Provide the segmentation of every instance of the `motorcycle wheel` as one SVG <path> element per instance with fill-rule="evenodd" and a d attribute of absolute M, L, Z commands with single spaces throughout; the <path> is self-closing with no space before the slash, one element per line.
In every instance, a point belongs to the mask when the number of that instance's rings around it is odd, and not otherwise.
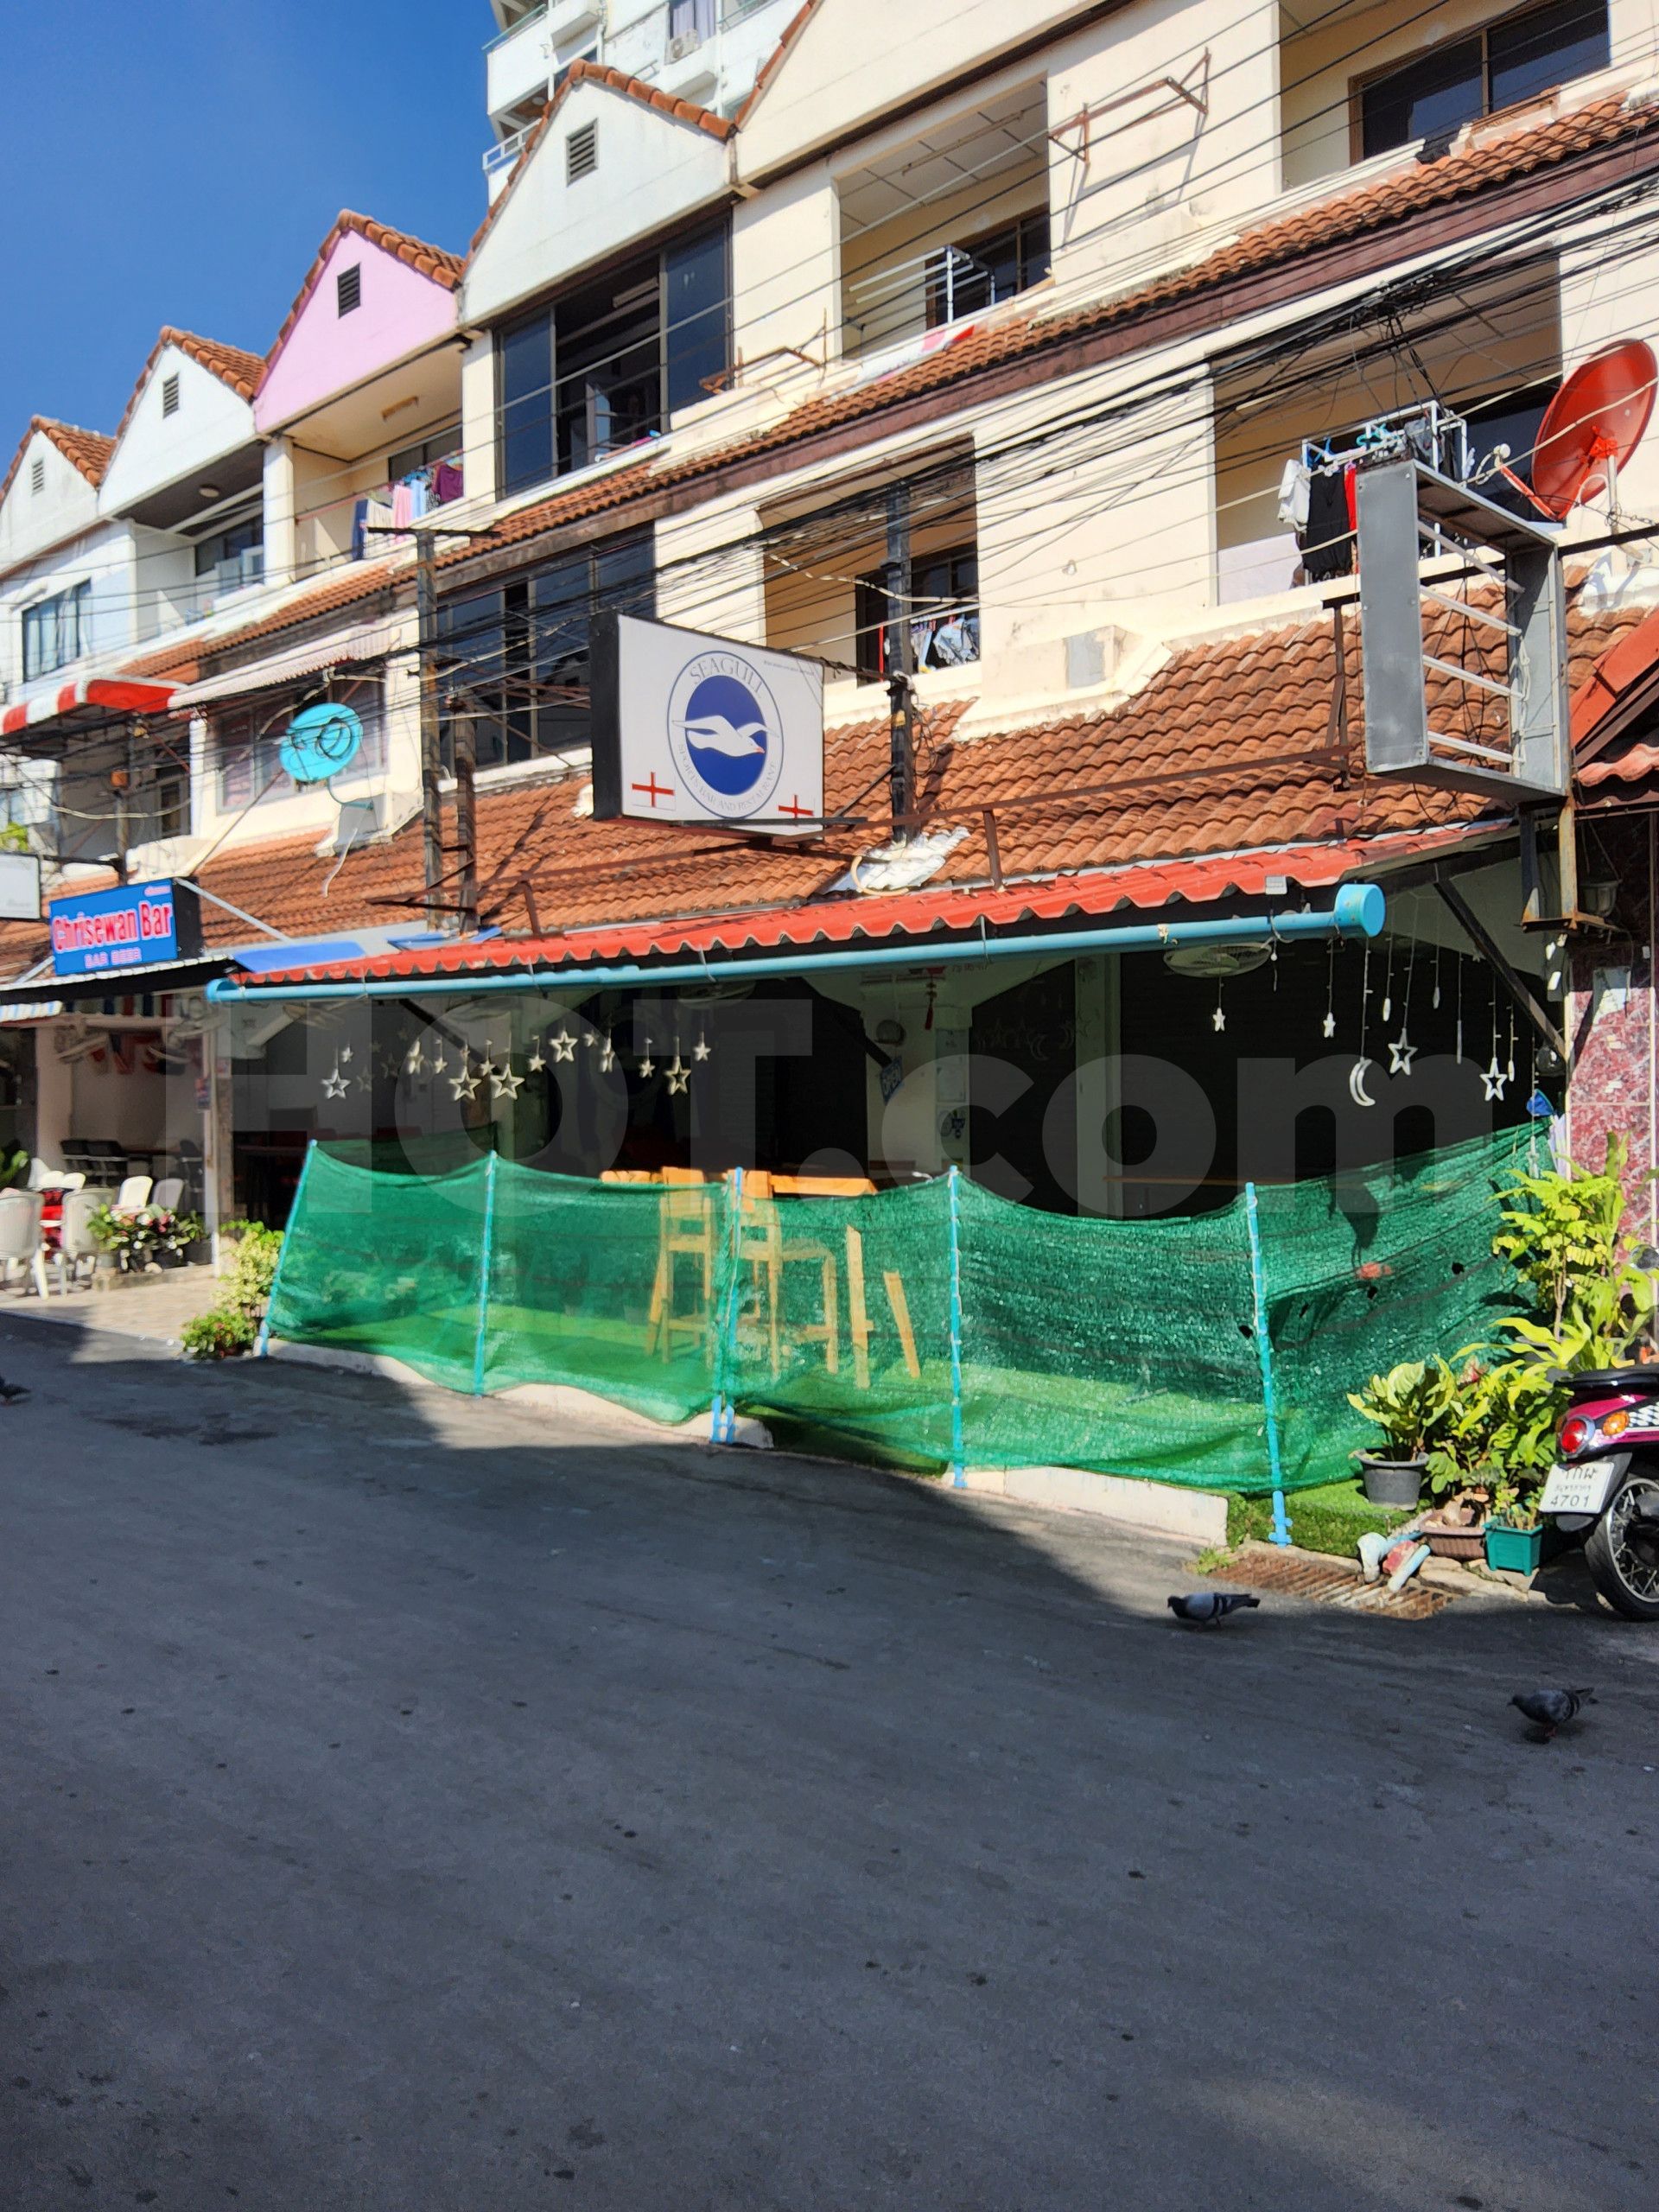
<path fill-rule="evenodd" d="M 1659 1622 L 1659 1480 L 1646 1475 L 1633 1475 L 1616 1494 L 1585 1541 L 1586 1563 L 1599 1592 L 1616 1611 L 1630 1619 Z"/>

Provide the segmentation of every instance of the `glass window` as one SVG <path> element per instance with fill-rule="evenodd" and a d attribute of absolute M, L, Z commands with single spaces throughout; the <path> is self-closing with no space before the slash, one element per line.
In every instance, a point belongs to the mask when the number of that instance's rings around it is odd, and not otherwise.
<path fill-rule="evenodd" d="M 601 607 L 649 615 L 655 608 L 653 541 L 647 536 L 566 556 L 500 589 L 440 603 L 438 634 L 451 642 L 455 658 L 444 666 L 445 723 L 442 758 L 453 768 L 453 723 L 461 712 L 472 714 L 476 762 L 480 769 L 568 751 L 588 743 L 588 644 L 593 615 Z"/>
<path fill-rule="evenodd" d="M 195 574 L 199 576 L 212 575 L 225 568 L 233 571 L 232 576 L 224 580 L 226 588 L 232 582 L 252 582 L 259 580 L 263 570 L 263 518 L 257 511 L 217 533 L 197 541 L 194 554 Z"/>
<path fill-rule="evenodd" d="M 730 367 L 728 232 L 724 224 L 700 237 L 669 249 L 664 257 L 668 412 L 696 404 L 710 396 L 707 379 L 722 378 Z"/>
<path fill-rule="evenodd" d="M 1554 3 L 1492 25 L 1488 34 L 1490 78 L 1488 106 L 1495 110 L 1526 99 L 1574 78 L 1607 67 L 1611 59 L 1606 0 L 1554 0 Z"/>
<path fill-rule="evenodd" d="M 1362 87 L 1360 97 L 1362 150 L 1366 157 L 1457 128 L 1484 113 L 1522 101 L 1585 73 L 1607 67 L 1610 54 L 1606 0 L 1550 0 L 1548 4 L 1506 16 L 1464 38 L 1430 49 Z"/>
<path fill-rule="evenodd" d="M 292 718 L 315 696 L 299 694 L 285 702 L 270 697 L 249 705 L 223 709 L 213 715 L 212 741 L 219 809 L 226 813 L 242 810 L 263 801 L 292 796 L 295 788 L 281 764 L 280 747 Z M 339 678 L 329 695 L 353 707 L 363 723 L 363 742 L 343 781 L 384 771 L 386 761 L 386 734 L 381 680 Z"/>
<path fill-rule="evenodd" d="M 704 380 L 730 365 L 730 289 L 728 226 L 723 223 L 569 296 L 499 333 L 502 486 L 508 494 L 588 465 L 660 430 L 669 412 L 706 397 Z"/>
<path fill-rule="evenodd" d="M 22 611 L 23 674 L 26 681 L 67 666 L 90 649 L 90 582 L 85 582 Z"/>
<path fill-rule="evenodd" d="M 978 312 L 1042 280 L 1050 272 L 1051 257 L 1049 214 L 1045 207 L 969 243 L 948 245 L 929 256 L 926 282 L 926 321 L 931 328 Z"/>
<path fill-rule="evenodd" d="M 912 661 L 917 671 L 957 665 L 978 660 L 980 635 L 976 547 L 964 545 L 915 557 L 912 562 L 907 587 Z M 883 571 L 876 570 L 860 579 L 855 590 L 855 664 L 861 682 L 880 681 L 887 674 L 888 600 Z"/>
<path fill-rule="evenodd" d="M 503 490 L 508 494 L 549 479 L 553 474 L 552 404 L 552 321 L 545 309 L 503 331 L 499 341 Z"/>

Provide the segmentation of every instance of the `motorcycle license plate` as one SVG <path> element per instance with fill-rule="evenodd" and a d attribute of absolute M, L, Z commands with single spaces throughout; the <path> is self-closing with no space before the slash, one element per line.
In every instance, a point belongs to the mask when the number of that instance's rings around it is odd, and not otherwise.
<path fill-rule="evenodd" d="M 1541 1514 L 1575 1513 L 1599 1514 L 1612 1486 L 1623 1469 L 1623 1463 L 1611 1464 L 1605 1460 L 1579 1465 L 1555 1465 L 1550 1471 L 1539 1501 L 1538 1510 Z"/>

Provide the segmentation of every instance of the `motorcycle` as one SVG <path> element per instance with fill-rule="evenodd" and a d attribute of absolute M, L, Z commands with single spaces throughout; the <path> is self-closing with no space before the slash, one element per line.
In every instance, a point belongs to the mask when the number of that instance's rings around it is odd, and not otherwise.
<path fill-rule="evenodd" d="M 1558 1428 L 1558 1457 L 1539 1499 L 1539 1515 L 1567 1536 L 1582 1541 L 1586 1566 L 1599 1592 L 1616 1611 L 1631 1619 L 1659 1622 L 1659 1363 L 1557 1375 L 1571 1391 L 1570 1405 Z"/>

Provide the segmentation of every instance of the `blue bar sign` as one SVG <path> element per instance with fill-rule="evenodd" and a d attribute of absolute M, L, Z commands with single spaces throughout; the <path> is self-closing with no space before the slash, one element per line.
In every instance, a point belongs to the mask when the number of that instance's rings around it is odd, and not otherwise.
<path fill-rule="evenodd" d="M 200 951 L 200 911 L 194 886 L 162 880 L 54 899 L 48 907 L 53 970 L 59 976 L 79 976 L 151 966 L 194 957 Z"/>

